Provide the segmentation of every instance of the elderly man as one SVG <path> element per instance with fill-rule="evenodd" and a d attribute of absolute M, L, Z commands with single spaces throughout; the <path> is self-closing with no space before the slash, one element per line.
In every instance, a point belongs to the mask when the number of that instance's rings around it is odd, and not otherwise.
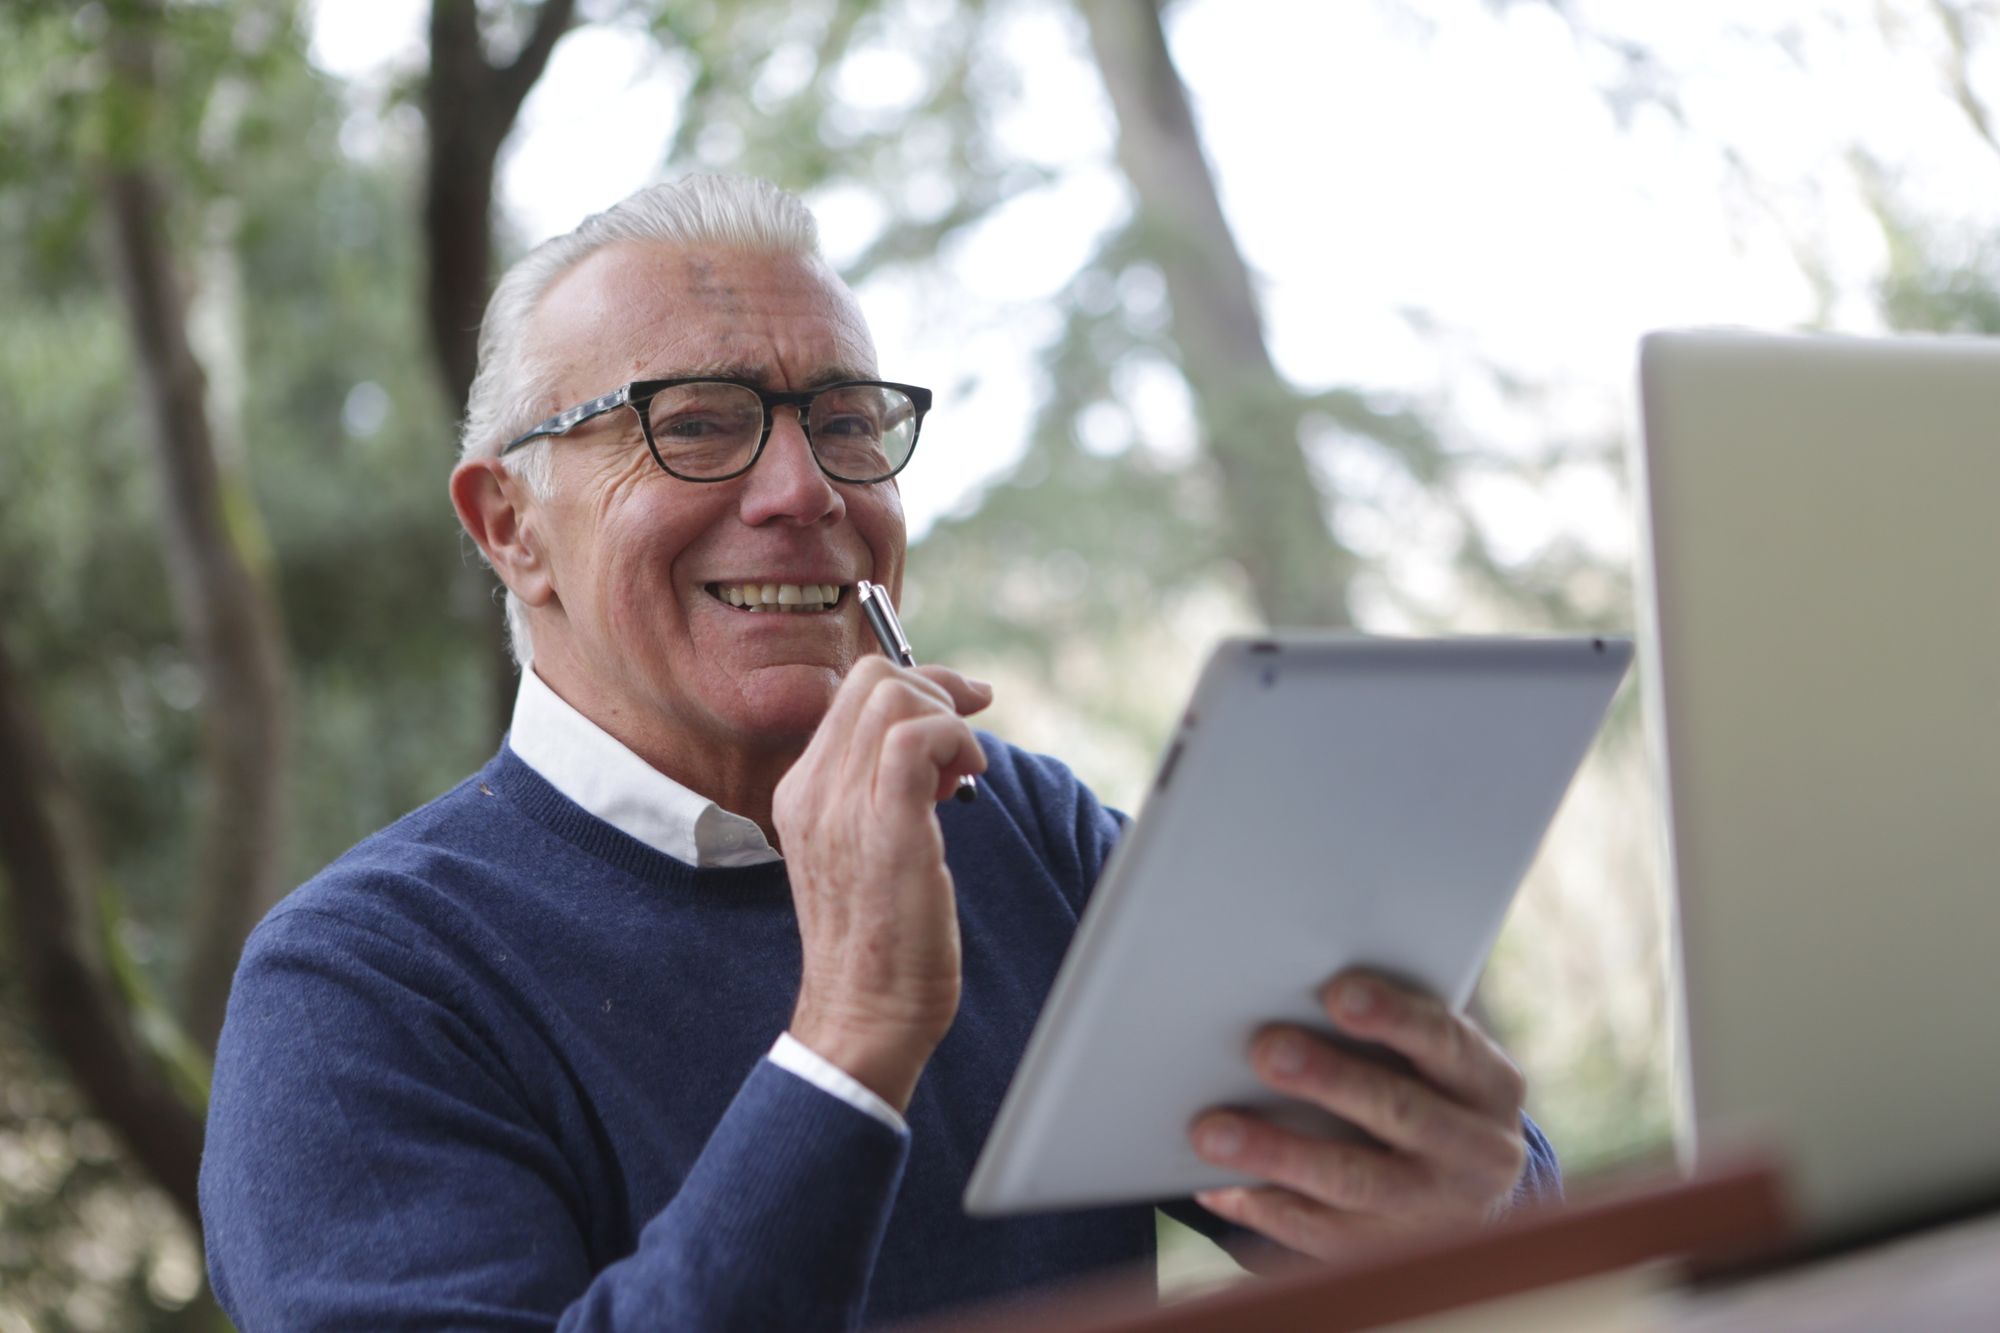
<path fill-rule="evenodd" d="M 235 984 L 216 1072 L 201 1194 L 215 1291 L 242 1329 L 810 1329 L 887 1321 L 1150 1257 L 1151 1209 L 1125 1208 L 996 1222 L 968 1220 L 956 1202 L 1087 895 L 1121 827 L 1062 766 L 971 730 L 991 689 L 943 667 L 899 668 L 875 652 L 854 595 L 859 579 L 901 590 L 906 535 L 894 475 L 910 459 L 931 395 L 883 380 L 856 302 L 818 254 L 814 223 L 798 200 L 758 181 L 699 177 L 645 191 L 521 260 L 495 292 L 451 499 L 505 586 L 523 677 L 508 743 L 467 782 L 359 845 L 283 902 L 252 935 Z M 1521 1113 L 1521 1079 L 1485 1036 L 1427 998 L 1354 976 L 1328 990 L 1332 1021 L 1408 1056 L 1409 1074 L 1361 1062 L 1302 1030 L 1263 1033 L 1251 1056 L 1275 1088 L 1320 1102 L 1375 1132 L 1379 1147 L 1302 1140 L 1256 1118 L 1219 1112 L 1193 1128 L 1199 1151 L 1273 1183 L 1178 1205 L 1192 1221 L 1325 1256 L 1383 1227 L 1486 1215 L 1515 1196 L 1554 1189 L 1553 1158 Z M 938 805 L 965 774 L 980 774 L 980 800 Z"/>

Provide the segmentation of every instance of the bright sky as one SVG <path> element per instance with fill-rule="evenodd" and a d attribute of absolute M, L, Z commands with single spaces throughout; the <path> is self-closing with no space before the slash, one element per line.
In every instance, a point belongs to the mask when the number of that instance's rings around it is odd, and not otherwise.
<path fill-rule="evenodd" d="M 1282 370 L 1300 387 L 1346 386 L 1427 394 L 1482 442 L 1525 451 L 1621 425 L 1638 335 L 1659 325 L 1733 323 L 1783 328 L 1818 318 L 1857 332 L 1871 327 L 1865 286 L 1882 261 L 1882 243 L 1853 186 L 1847 151 L 1861 144 L 1897 171 L 1905 193 L 1946 218 L 1995 197 L 2000 155 L 1978 149 L 1939 87 L 1925 6 L 1906 2 L 1912 26 L 1894 48 L 1878 34 L 1873 0 L 1695 0 L 1580 3 L 1585 19 L 1645 45 L 1681 93 L 1688 126 L 1646 108 L 1621 127 L 1600 90 L 1612 66 L 1541 4 L 1495 8 L 1456 0 L 1185 0 L 1171 11 L 1171 35 L 1239 241 L 1261 282 L 1272 346 Z M 1034 352 L 1055 327 L 1044 302 L 1124 209 L 1122 184 L 1108 166 L 1114 126 L 1072 12 L 1024 5 L 1005 42 L 1027 90 L 1005 136 L 1023 154 L 1067 168 L 1056 186 L 1010 205 L 957 248 L 952 272 L 967 301 L 946 311 L 905 278 L 882 278 L 862 288 L 886 374 L 939 387 L 941 407 L 903 490 L 918 534 L 1018 451 L 1035 401 Z M 502 163 L 501 206 L 519 234 L 538 241 L 655 178 L 678 108 L 677 72 L 641 34 L 590 27 L 566 36 L 529 101 Z M 423 60 L 423 0 L 382 0 L 371 5 L 320 3 L 313 19 L 313 58 L 364 90 Z M 1488 513 L 1502 540 L 1527 550 L 1558 527 L 1616 555 L 1630 547 L 1626 519 L 1601 486 L 1579 485 L 1532 497 L 1495 491 Z M 1184 446 L 1185 410 L 1172 383 L 1142 380 L 1130 387 L 1157 448 Z M 815 199 L 835 259 L 866 237 L 866 201 Z M 1545 389 L 1529 411 L 1508 403 L 1476 369 L 1490 363 Z M 1818 252 L 1842 295 L 1823 313 L 1795 255 Z M 1728 145 L 1762 181 L 1755 194 L 1727 178 L 1720 149 Z M 382 132 L 361 112 L 349 140 L 361 152 Z M 897 78 L 896 59 L 882 56 L 873 77 Z M 1794 29 L 1791 44 L 1744 38 Z"/>

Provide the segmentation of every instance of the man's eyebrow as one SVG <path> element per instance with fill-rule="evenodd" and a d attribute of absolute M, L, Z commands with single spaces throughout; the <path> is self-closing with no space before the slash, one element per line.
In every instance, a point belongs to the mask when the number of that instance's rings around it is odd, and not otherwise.
<path fill-rule="evenodd" d="M 817 373 L 809 377 L 806 382 L 810 385 L 818 386 L 856 380 L 872 380 L 877 377 L 875 370 L 840 364 L 835 364 L 823 368 Z"/>

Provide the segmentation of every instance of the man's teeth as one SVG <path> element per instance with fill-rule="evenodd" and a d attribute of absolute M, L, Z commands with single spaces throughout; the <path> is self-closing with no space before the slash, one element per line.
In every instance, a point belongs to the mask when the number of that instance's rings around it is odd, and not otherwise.
<path fill-rule="evenodd" d="M 733 606 L 754 611 L 805 612 L 826 610 L 838 601 L 841 585 L 753 583 L 711 584 L 708 588 L 711 594 Z"/>

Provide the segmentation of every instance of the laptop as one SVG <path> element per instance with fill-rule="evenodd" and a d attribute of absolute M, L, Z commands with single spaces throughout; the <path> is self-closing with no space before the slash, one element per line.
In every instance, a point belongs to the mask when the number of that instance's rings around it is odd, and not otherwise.
<path fill-rule="evenodd" d="M 1773 336 L 1691 332 L 1652 334 L 1641 346 L 1643 520 L 1650 526 L 1641 592 L 1641 661 L 1671 824 L 1682 1036 L 1683 1159 L 1697 1165 L 1752 1144 L 1782 1159 L 1811 1240 L 1834 1243 L 2000 1202 L 2000 340 Z"/>

